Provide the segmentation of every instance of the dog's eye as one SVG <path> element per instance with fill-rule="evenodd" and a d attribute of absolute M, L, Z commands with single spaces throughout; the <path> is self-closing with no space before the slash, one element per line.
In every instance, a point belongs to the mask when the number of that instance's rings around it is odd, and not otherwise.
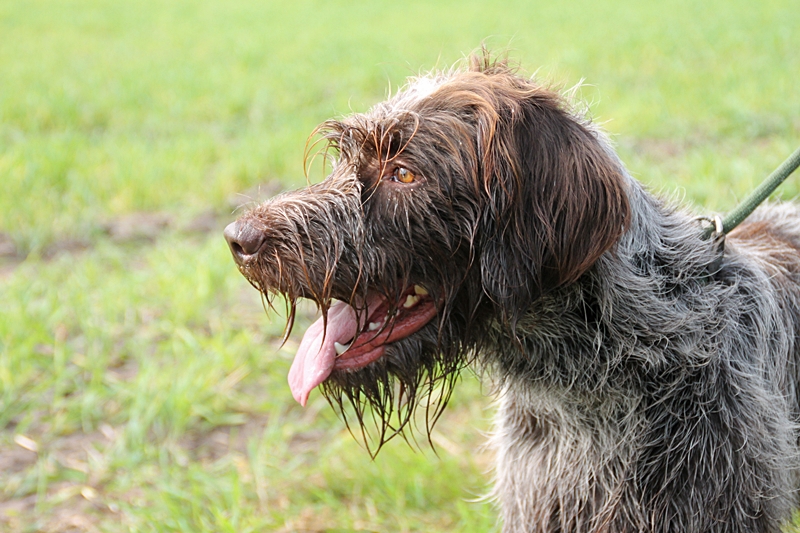
<path fill-rule="evenodd" d="M 405 168 L 402 167 L 397 169 L 393 176 L 394 180 L 404 183 L 413 183 L 416 179 L 416 175 L 412 172 Z"/>

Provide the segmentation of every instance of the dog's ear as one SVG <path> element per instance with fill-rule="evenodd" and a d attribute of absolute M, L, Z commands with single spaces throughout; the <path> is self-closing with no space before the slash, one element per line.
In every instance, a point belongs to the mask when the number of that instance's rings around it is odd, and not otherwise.
<path fill-rule="evenodd" d="M 478 139 L 481 162 L 476 185 L 485 199 L 479 235 L 481 279 L 485 293 L 505 311 L 506 317 L 514 321 L 525 313 L 536 298 L 549 291 L 575 281 L 615 244 L 628 227 L 629 207 L 623 170 L 596 133 L 571 114 L 558 94 L 511 74 L 490 75 L 480 73 L 492 87 L 485 97 L 492 103 L 477 114 Z"/>

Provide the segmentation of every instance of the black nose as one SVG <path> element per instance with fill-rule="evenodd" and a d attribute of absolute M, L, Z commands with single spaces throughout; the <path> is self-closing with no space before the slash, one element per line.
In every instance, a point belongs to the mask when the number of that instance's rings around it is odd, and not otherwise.
<path fill-rule="evenodd" d="M 227 226 L 224 231 L 224 235 L 236 262 L 240 264 L 251 261 L 260 250 L 265 240 L 265 234 L 248 224 L 240 221 L 235 221 Z"/>

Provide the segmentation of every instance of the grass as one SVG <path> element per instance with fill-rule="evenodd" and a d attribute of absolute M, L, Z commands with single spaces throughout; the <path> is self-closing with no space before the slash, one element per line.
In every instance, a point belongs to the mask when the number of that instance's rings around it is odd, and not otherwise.
<path fill-rule="evenodd" d="M 298 531 L 494 531 L 492 505 L 473 501 L 488 490 L 491 457 L 479 449 L 491 417 L 491 401 L 474 378 L 466 375 L 435 434 L 437 454 L 394 441 L 372 462 L 315 392 L 306 410 L 294 404 L 285 381 L 296 338 L 280 348 L 281 319 L 264 315 L 257 295 L 236 272 L 219 232 L 234 211 L 259 193 L 302 185 L 302 155 L 306 136 L 322 119 L 367 108 L 416 72 L 447 66 L 483 42 L 507 50 L 528 71 L 567 87 L 585 80 L 581 93 L 612 135 L 632 172 L 655 190 L 683 196 L 701 211 L 727 211 L 800 143 L 800 104 L 791 74 L 800 71 L 800 14 L 789 0 L 753 3 L 668 1 L 657 4 L 577 1 L 566 4 L 510 1 L 489 10 L 484 2 L 458 1 L 353 4 L 339 1 L 262 2 L 47 0 L 28 2 L 9 0 L 0 4 L 0 527 L 9 531 L 197 532 Z M 799 192 L 796 178 L 780 189 L 787 198 Z M 156 230 L 141 228 L 157 218 Z"/>
<path fill-rule="evenodd" d="M 485 490 L 478 460 L 462 452 L 480 439 L 470 434 L 466 418 L 486 419 L 475 404 L 458 410 L 466 427 L 454 432 L 460 437 L 436 458 L 429 453 L 410 453 L 403 445 L 391 446 L 372 464 L 319 396 L 306 411 L 290 402 L 285 381 L 294 343 L 280 349 L 281 324 L 266 321 L 257 300 L 230 272 L 227 249 L 217 236 L 187 239 L 167 234 L 153 245 L 122 248 L 101 242 L 92 252 L 18 267 L 0 292 L 6 305 L 0 314 L 2 400 L 0 450 L 17 449 L 16 466 L 0 473 L 4 498 L 12 501 L 36 494 L 36 500 L 17 514 L 0 504 L 9 525 L 22 531 L 45 529 L 62 520 L 62 499 L 83 498 L 93 504 L 84 511 L 110 531 L 242 531 L 359 523 L 376 530 L 386 530 L 386 524 L 399 524 L 402 530 L 429 530 L 463 521 L 490 527 L 492 518 L 480 505 L 474 508 L 458 500 Z M 20 435 L 35 443 L 20 457 Z M 445 517 L 439 509 L 456 502 Z M 462 479 L 463 485 L 451 486 L 451 479 Z M 394 509 L 389 515 L 377 510 Z"/>

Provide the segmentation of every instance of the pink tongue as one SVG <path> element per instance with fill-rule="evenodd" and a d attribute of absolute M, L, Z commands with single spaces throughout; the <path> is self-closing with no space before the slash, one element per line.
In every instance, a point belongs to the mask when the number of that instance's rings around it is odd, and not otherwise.
<path fill-rule="evenodd" d="M 292 393 L 296 401 L 305 406 L 311 391 L 328 377 L 333 369 L 336 357 L 335 342 L 343 344 L 351 340 L 361 328 L 357 323 L 355 310 L 348 303 L 337 301 L 329 308 L 326 333 L 323 318 L 319 319 L 308 328 L 301 342 L 289 373 L 288 379 Z M 367 308 L 373 308 L 381 302 L 382 298 L 376 295 L 368 297 Z M 362 316 L 362 323 L 367 320 L 368 312 L 364 312 Z"/>

